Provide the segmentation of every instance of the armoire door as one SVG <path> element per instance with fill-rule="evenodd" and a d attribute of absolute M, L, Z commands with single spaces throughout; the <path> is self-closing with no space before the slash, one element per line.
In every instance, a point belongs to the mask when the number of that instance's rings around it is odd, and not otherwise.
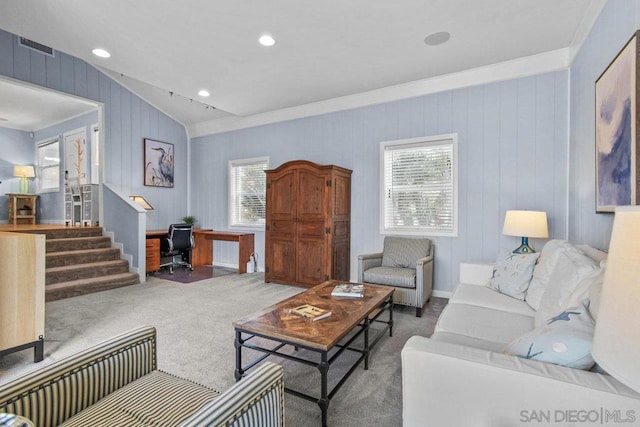
<path fill-rule="evenodd" d="M 291 170 L 280 175 L 271 177 L 267 183 L 268 216 L 267 220 L 266 247 L 268 256 L 265 275 L 265 280 L 288 283 L 294 282 L 296 278 L 296 219 L 297 175 L 295 170 Z"/>
<path fill-rule="evenodd" d="M 312 285 L 323 283 L 331 274 L 328 263 L 330 259 L 329 248 L 327 243 L 330 231 L 327 223 L 326 216 L 328 209 L 328 203 L 327 178 L 326 174 L 306 169 L 300 169 L 297 173 L 298 190 L 297 188 L 297 248 L 296 255 L 297 267 L 296 282 L 301 284 Z"/>

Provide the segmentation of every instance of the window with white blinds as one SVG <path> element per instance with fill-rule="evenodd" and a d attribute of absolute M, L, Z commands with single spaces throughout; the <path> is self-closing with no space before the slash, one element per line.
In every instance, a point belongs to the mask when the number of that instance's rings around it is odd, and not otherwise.
<path fill-rule="evenodd" d="M 386 142 L 381 143 L 381 234 L 413 234 L 437 236 L 457 236 L 457 133 L 438 136 Z"/>
<path fill-rule="evenodd" d="M 37 184 L 39 193 L 56 192 L 60 190 L 60 155 L 59 138 L 48 140 L 37 143 Z"/>
<path fill-rule="evenodd" d="M 265 219 L 266 197 L 266 175 L 264 171 L 268 168 L 268 158 L 259 158 L 236 160 L 229 161 L 229 227 L 236 227 L 264 228 Z"/>

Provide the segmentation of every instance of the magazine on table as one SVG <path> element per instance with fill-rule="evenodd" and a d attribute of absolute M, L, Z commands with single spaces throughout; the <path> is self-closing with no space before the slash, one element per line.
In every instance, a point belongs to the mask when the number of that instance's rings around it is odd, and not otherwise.
<path fill-rule="evenodd" d="M 291 311 L 289 312 L 309 319 L 313 321 L 317 321 L 324 318 L 328 317 L 332 314 L 331 311 L 326 310 L 309 304 L 305 304 L 289 310 Z"/>
<path fill-rule="evenodd" d="M 347 283 L 343 284 L 336 285 L 331 294 L 333 296 L 339 297 L 343 297 L 362 298 L 364 295 L 364 285 L 360 284 L 350 284 Z"/>

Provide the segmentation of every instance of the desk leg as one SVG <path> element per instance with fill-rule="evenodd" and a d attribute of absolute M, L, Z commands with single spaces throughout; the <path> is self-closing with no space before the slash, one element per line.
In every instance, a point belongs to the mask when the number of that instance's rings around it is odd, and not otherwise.
<path fill-rule="evenodd" d="M 238 249 L 239 253 L 238 260 L 238 273 L 242 274 L 247 272 L 247 264 L 250 260 L 251 255 L 254 251 L 254 234 L 248 234 L 239 236 L 238 244 L 239 248 Z"/>
<path fill-rule="evenodd" d="M 196 267 L 206 265 L 212 265 L 213 260 L 212 249 L 213 245 L 212 241 L 197 233 L 194 233 L 194 240 L 195 246 L 191 252 L 191 263 L 193 267 Z"/>

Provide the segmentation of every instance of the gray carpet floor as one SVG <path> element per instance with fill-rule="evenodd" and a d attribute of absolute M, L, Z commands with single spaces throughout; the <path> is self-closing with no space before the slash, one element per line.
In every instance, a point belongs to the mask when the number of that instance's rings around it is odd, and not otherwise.
<path fill-rule="evenodd" d="M 154 325 L 158 332 L 158 363 L 160 369 L 222 391 L 234 384 L 234 331 L 231 322 L 305 290 L 301 288 L 275 284 L 265 284 L 262 272 L 251 274 L 222 276 L 191 283 L 180 283 L 153 277 L 144 284 L 46 303 L 45 361 L 35 364 L 31 349 L 0 357 L 0 385 L 22 373 L 30 371 L 140 325 Z M 365 371 L 361 365 L 336 394 L 329 407 L 328 422 L 330 426 L 400 426 L 402 422 L 401 349 L 408 338 L 414 335 L 430 336 L 440 313 L 446 304 L 446 299 L 432 298 L 422 318 L 416 318 L 414 308 L 395 306 L 393 337 L 384 336 L 371 353 L 369 370 Z M 287 394 L 285 398 L 286 425 L 291 426 L 321 425 L 319 407 L 314 403 Z M 273 359 L 285 366 L 285 385 L 316 395 L 319 389 L 319 374 L 316 369 L 280 359 Z M 330 388 L 347 369 L 354 355 L 345 352 L 330 369 Z M 247 353 L 243 358 L 246 362 L 252 356 Z"/>

